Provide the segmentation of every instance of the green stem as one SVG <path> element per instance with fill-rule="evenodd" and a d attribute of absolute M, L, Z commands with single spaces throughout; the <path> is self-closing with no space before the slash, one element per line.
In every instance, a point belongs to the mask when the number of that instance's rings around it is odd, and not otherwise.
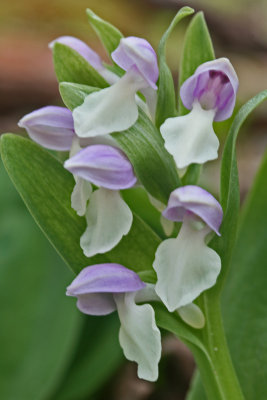
<path fill-rule="evenodd" d="M 244 398 L 232 363 L 226 339 L 222 320 L 220 303 L 214 290 L 211 290 L 204 293 L 200 298 L 201 305 L 206 317 L 206 324 L 202 332 L 202 340 L 207 350 L 210 359 L 208 363 L 206 356 L 204 360 L 203 355 L 194 349 L 192 349 L 195 356 L 206 391 L 209 400 L 244 400 Z"/>

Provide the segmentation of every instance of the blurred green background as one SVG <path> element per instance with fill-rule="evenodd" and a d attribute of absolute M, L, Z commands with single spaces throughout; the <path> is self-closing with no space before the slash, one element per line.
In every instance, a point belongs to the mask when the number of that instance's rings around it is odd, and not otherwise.
<path fill-rule="evenodd" d="M 184 398 L 194 366 L 190 353 L 177 341 L 170 337 L 164 338 L 163 349 L 164 355 L 161 365 L 161 378 L 156 385 L 137 380 L 135 366 L 123 360 L 117 341 L 118 322 L 116 316 L 102 319 L 86 318 L 76 311 L 74 299 L 65 298 L 65 288 L 72 279 L 72 275 L 47 241 L 28 213 L 1 165 L 0 170 L 0 313 L 1 317 L 0 340 L 0 397 L 6 400 L 66 400 L 93 399 L 136 400 L 178 400 Z M 242 103 L 267 86 L 267 0 L 198 0 L 194 1 L 164 0 L 56 0 L 52 1 L 36 0 L 1 0 L 0 19 L 0 131 L 19 133 L 17 122 L 20 117 L 36 108 L 49 104 L 61 104 L 50 51 L 46 45 L 58 36 L 71 35 L 81 38 L 105 58 L 103 49 L 87 21 L 85 10 L 88 6 L 97 14 L 116 25 L 124 34 L 145 37 L 156 49 L 160 38 L 176 11 L 183 5 L 189 5 L 196 9 L 204 11 L 214 44 L 217 57 L 228 57 L 234 65 L 240 80 L 238 103 Z M 267 144 L 267 119 L 266 106 L 262 105 L 250 119 L 242 133 L 238 147 L 238 158 L 242 199 L 248 191 Z M 178 68 L 185 29 L 188 21 L 184 21 L 175 31 L 168 44 L 168 61 L 173 71 L 174 79 L 178 80 Z M 201 183 L 216 194 L 219 184 L 219 174 L 218 163 L 207 163 Z M 218 134 L 223 140 L 229 123 L 218 125 Z"/>

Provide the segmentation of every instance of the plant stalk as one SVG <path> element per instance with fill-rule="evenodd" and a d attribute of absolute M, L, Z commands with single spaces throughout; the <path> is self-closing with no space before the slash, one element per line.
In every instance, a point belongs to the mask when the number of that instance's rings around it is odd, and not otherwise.
<path fill-rule="evenodd" d="M 220 302 L 216 293 L 212 290 L 211 290 L 204 293 L 199 300 L 199 303 L 206 317 L 206 324 L 202 332 L 202 341 L 206 348 L 209 356 L 209 360 L 203 356 L 203 353 L 191 347 L 196 359 L 200 373 L 206 392 L 208 400 L 244 400 L 244 396 L 243 394 L 233 366 L 226 339 L 222 319 Z"/>

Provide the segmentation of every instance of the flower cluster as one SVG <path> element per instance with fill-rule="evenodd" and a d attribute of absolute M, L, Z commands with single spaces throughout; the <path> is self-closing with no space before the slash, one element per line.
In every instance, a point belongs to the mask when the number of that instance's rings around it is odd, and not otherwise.
<path fill-rule="evenodd" d="M 87 257 L 107 252 L 115 247 L 130 230 L 133 222 L 132 211 L 121 195 L 121 191 L 141 184 L 131 163 L 111 133 L 126 131 L 124 135 L 130 135 L 129 129 L 137 121 L 140 107 L 154 123 L 157 95 L 159 71 L 156 53 L 146 40 L 135 37 L 122 38 L 118 46 L 111 54 L 116 68 L 111 70 L 91 48 L 76 38 L 65 36 L 53 41 L 50 45 L 51 50 L 58 42 L 76 51 L 107 83 L 107 88 L 96 88 L 86 95 L 82 104 L 72 110 L 63 107 L 47 106 L 24 116 L 19 122 L 19 126 L 26 129 L 31 139 L 48 149 L 70 152 L 63 166 L 74 176 L 75 184 L 70 201 L 77 214 L 86 218 L 87 226 L 80 240 L 81 248 Z M 105 315 L 117 310 L 121 325 L 119 336 L 120 343 L 126 357 L 138 364 L 138 377 L 152 381 L 157 379 L 161 348 L 161 336 L 155 320 L 155 314 L 151 302 L 162 302 L 170 312 L 176 312 L 184 322 L 196 329 L 202 329 L 205 323 L 205 315 L 194 302 L 201 293 L 215 284 L 221 267 L 220 256 L 207 245 L 211 232 L 220 235 L 219 230 L 223 216 L 221 204 L 209 193 L 197 185 L 180 186 L 170 193 L 168 204 L 164 206 L 151 196 L 151 203 L 161 209 L 163 221 L 170 221 L 169 237 L 162 241 L 156 251 L 153 267 L 158 281 L 154 284 L 143 282 L 137 273 L 117 263 L 90 265 L 82 270 L 67 289 L 67 295 L 77 297 L 77 306 L 83 313 L 91 315 Z M 187 167 L 193 163 L 201 164 L 217 158 L 219 143 L 212 126 L 213 120 L 220 121 L 230 117 L 234 108 L 239 79 L 228 59 L 222 58 L 201 64 L 192 76 L 183 83 L 179 94 L 184 105 L 190 111 L 187 115 L 166 119 L 160 128 L 166 150 L 172 155 L 178 169 Z M 171 228 L 175 225 L 178 232 L 177 237 L 173 237 Z"/>

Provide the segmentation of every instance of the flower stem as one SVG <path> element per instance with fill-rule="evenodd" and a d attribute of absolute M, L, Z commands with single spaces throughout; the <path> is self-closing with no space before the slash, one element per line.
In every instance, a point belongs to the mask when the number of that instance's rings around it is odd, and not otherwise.
<path fill-rule="evenodd" d="M 205 359 L 202 354 L 192 349 L 195 356 L 206 392 L 208 400 L 244 400 L 244 398 L 232 363 L 225 335 L 222 319 L 220 302 L 216 293 L 212 290 L 211 290 L 204 293 L 199 300 L 206 317 L 206 324 L 202 332 L 202 340 L 207 350 L 209 356 L 209 360 Z"/>

